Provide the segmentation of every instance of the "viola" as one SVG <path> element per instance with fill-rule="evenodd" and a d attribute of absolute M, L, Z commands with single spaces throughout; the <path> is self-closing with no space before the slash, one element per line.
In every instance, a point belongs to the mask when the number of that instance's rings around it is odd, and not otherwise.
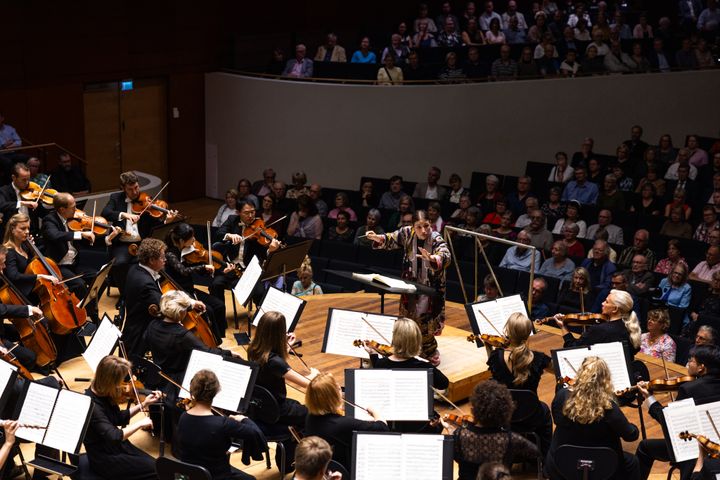
<path fill-rule="evenodd" d="M 586 312 L 582 312 L 580 313 L 566 314 L 562 316 L 562 321 L 565 326 L 589 326 L 596 325 L 609 320 L 609 319 L 606 315 L 602 314 Z M 542 319 L 538 319 L 534 322 L 537 324 L 542 324 L 556 320 L 555 317 L 547 317 Z"/>
<path fill-rule="evenodd" d="M 506 336 L 483 334 L 479 336 L 472 334 L 467 337 L 467 342 L 475 342 L 479 340 L 484 344 L 491 346 L 495 348 L 506 348 L 510 345 L 510 341 Z"/>
<path fill-rule="evenodd" d="M 448 413 L 443 416 L 443 420 L 456 426 L 461 427 L 468 425 L 474 424 L 474 418 L 470 415 L 465 415 L 461 416 L 456 414 Z"/>
<path fill-rule="evenodd" d="M 208 265 L 212 264 L 215 270 L 223 270 L 230 264 L 238 274 L 242 272 L 242 267 L 238 264 L 230 263 L 225 261 L 221 253 L 215 250 L 212 251 L 212 262 L 209 257 L 209 251 L 205 249 L 203 245 L 196 239 L 192 245 L 193 251 L 183 256 L 182 259 L 190 264 L 203 264 Z"/>
<path fill-rule="evenodd" d="M 274 229 L 265 226 L 265 224 L 262 218 L 256 218 L 253 223 L 247 226 L 244 226 L 242 234 L 244 240 L 253 239 L 263 246 L 268 246 L 274 240 L 278 238 L 278 234 Z"/>
<path fill-rule="evenodd" d="M 77 208 L 73 218 L 67 220 L 68 229 L 74 232 L 91 231 L 97 235 L 104 235 L 113 229 L 113 225 L 108 222 L 103 216 L 95 216 L 94 223 L 92 216 Z"/>
<path fill-rule="evenodd" d="M 679 389 L 681 385 L 696 380 L 696 376 L 685 375 L 687 376 L 680 376 L 667 379 L 655 379 L 645 383 L 647 384 L 647 390 L 652 393 L 657 392 L 673 392 Z M 620 391 L 616 392 L 616 396 L 621 396 L 627 393 L 633 392 L 638 390 L 638 385 L 635 385 Z"/>
<path fill-rule="evenodd" d="M 46 188 L 44 192 L 42 190 L 42 186 L 36 183 L 31 181 L 26 189 L 19 192 L 20 199 L 24 201 L 39 201 L 49 206 L 52 206 L 54 198 L 58 192 L 54 189 Z M 39 196 L 42 191 L 42 197 Z"/>
<path fill-rule="evenodd" d="M 155 218 L 160 218 L 164 215 L 166 215 L 171 212 L 166 201 L 159 199 L 153 200 L 151 196 L 145 192 L 141 192 L 136 200 L 132 200 L 132 212 L 137 215 L 145 213 Z"/>
<path fill-rule="evenodd" d="M 11 317 L 10 320 L 12 322 L 19 334 L 21 343 L 27 348 L 35 352 L 37 365 L 43 367 L 56 361 L 57 355 L 57 349 L 45 325 L 28 317 L 23 318 L 15 317 Z M 30 305 L 30 302 L 24 296 L 7 278 L 4 273 L 0 272 L 0 277 L 5 283 L 0 289 L 0 300 L 3 304 L 10 305 Z"/>
<path fill-rule="evenodd" d="M 34 288 L 40 299 L 40 307 L 53 332 L 60 335 L 67 334 L 72 330 L 86 324 L 87 316 L 85 309 L 78 307 L 80 301 L 75 294 L 71 293 L 65 283 L 54 284 L 48 280 L 38 278 Z M 51 275 L 62 281 L 62 275 L 58 266 L 52 259 L 44 257 L 29 237 L 28 242 L 35 255 L 28 265 L 25 273 L 36 275 Z"/>
<path fill-rule="evenodd" d="M 691 441 L 694 437 L 703 447 L 707 451 L 710 458 L 720 458 L 720 444 L 716 443 L 712 441 L 708 438 L 702 435 L 695 434 L 686 431 L 678 433 L 680 438 L 685 441 Z"/>
<path fill-rule="evenodd" d="M 388 345 L 382 344 L 373 340 L 360 340 L 358 339 L 353 341 L 353 345 L 357 347 L 361 347 L 366 346 L 374 350 L 378 353 L 383 356 L 389 356 L 393 355 L 393 351 L 392 347 Z"/>

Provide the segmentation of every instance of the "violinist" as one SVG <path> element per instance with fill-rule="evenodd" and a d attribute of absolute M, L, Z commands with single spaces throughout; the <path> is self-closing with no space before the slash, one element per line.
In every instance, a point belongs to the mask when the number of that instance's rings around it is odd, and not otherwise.
<path fill-rule="evenodd" d="M 189 390 L 195 404 L 182 415 L 179 421 L 177 434 L 181 461 L 204 467 L 209 471 L 213 480 L 253 480 L 255 478 L 231 466 L 228 451 L 233 441 L 243 441 L 243 461 L 248 464 L 251 456 L 254 461 L 263 460 L 263 454 L 267 448 L 267 443 L 261 430 L 252 420 L 243 415 L 232 415 L 226 416 L 214 415 L 212 408 L 212 400 L 222 389 L 215 372 L 203 368 L 192 377 Z"/>
<path fill-rule="evenodd" d="M 551 365 L 551 358 L 541 352 L 530 350 L 528 343 L 528 339 L 533 329 L 532 322 L 525 315 L 516 312 L 510 315 L 505 326 L 505 334 L 511 344 L 507 349 L 501 348 L 494 349 L 490 355 L 487 362 L 494 380 L 505 385 L 510 389 L 528 390 L 536 395 L 542 374 Z M 544 455 L 549 447 L 552 433 L 552 421 L 549 408 L 544 402 L 538 401 L 538 407 L 534 415 L 523 425 L 517 428 L 522 431 L 533 431 L 538 434 L 541 441 L 541 449 Z"/>
<path fill-rule="evenodd" d="M 333 459 L 343 465 L 348 471 L 352 471 L 352 440 L 354 431 L 365 432 L 389 432 L 387 422 L 374 410 L 369 406 L 365 406 L 375 421 L 366 421 L 355 419 L 349 416 L 343 416 L 343 402 L 341 388 L 331 373 L 321 373 L 310 382 L 305 394 L 305 403 L 309 412 L 305 426 L 304 435 L 313 435 L 323 438 L 334 445 Z"/>
<path fill-rule="evenodd" d="M 298 445 L 295 456 L 295 474 L 292 480 L 343 480 L 343 475 L 339 472 L 332 472 L 328 470 L 329 464 L 332 458 L 333 450 L 329 443 L 320 437 L 314 436 L 307 436 L 302 438 Z"/>
<path fill-rule="evenodd" d="M 23 200 L 20 193 L 27 190 L 30 185 L 31 172 L 25 163 L 17 163 L 12 167 L 11 184 L 0 186 L 0 211 L 6 221 L 14 215 L 20 213 L 27 215 L 32 221 L 32 231 L 36 233 L 39 229 L 39 223 L 38 219 L 43 217 L 48 213 L 47 209 L 41 206 L 39 200 Z"/>
<path fill-rule="evenodd" d="M 185 223 L 178 223 L 169 233 L 166 239 L 167 248 L 166 253 L 166 272 L 188 293 L 201 301 L 206 305 L 213 332 L 218 339 L 224 338 L 227 327 L 226 312 L 224 293 L 218 298 L 194 287 L 193 274 L 202 275 L 212 275 L 215 271 L 214 267 L 206 262 L 205 264 L 195 264 L 191 266 L 188 260 L 190 254 L 195 251 L 194 246 L 196 242 L 193 228 Z"/>
<path fill-rule="evenodd" d="M 140 430 L 150 430 L 153 425 L 149 417 L 143 416 L 141 420 L 130 423 L 132 417 L 152 404 L 157 403 L 161 397 L 158 391 L 147 396 L 142 403 L 123 410 L 119 409 L 119 404 L 125 401 L 123 386 L 130 374 L 132 364 L 126 360 L 115 356 L 106 356 L 99 363 L 89 389 L 84 393 L 92 398 L 93 406 L 91 419 L 83 442 L 91 469 L 94 474 L 109 480 L 147 480 L 156 479 L 155 459 L 132 444 L 128 439 Z"/>
<path fill-rule="evenodd" d="M 129 245 L 138 243 L 149 235 L 153 227 L 160 225 L 162 221 L 147 214 L 139 215 L 133 212 L 133 204 L 139 200 L 141 194 L 138 177 L 133 171 L 120 174 L 120 184 L 122 191 L 111 194 L 108 202 L 101 213 L 103 217 L 124 229 L 118 241 L 113 243 L 111 254 L 115 261 L 110 273 L 115 284 L 123 294 L 129 265 L 135 261 L 129 251 Z M 171 210 L 163 221 L 167 223 L 172 222 L 178 213 Z"/>
<path fill-rule="evenodd" d="M 607 320 L 586 329 L 579 339 L 575 339 L 563 322 L 564 314 L 557 314 L 554 318 L 563 331 L 564 347 L 585 346 L 601 343 L 621 342 L 634 354 L 639 351 L 641 342 L 641 330 L 637 316 L 633 310 L 633 301 L 631 296 L 628 292 L 612 289 L 602 304 L 602 313 Z"/>
<path fill-rule="evenodd" d="M 687 366 L 689 376 L 697 376 L 696 380 L 685 382 L 679 385 L 676 400 L 681 400 L 693 397 L 696 403 L 702 403 L 706 399 L 711 399 L 720 395 L 720 348 L 713 346 L 695 346 L 691 351 Z M 649 475 L 655 460 L 667 462 L 670 458 L 665 440 L 659 439 L 648 439 L 640 442 L 636 451 L 636 455 L 640 463 L 641 480 L 647 479 Z M 648 412 L 654 419 L 662 424 L 664 420 L 662 413 L 663 407 L 651 393 L 646 383 L 639 383 L 638 388 L 646 399 L 645 404 L 648 408 Z M 681 479 L 689 478 L 695 462 L 691 461 L 678 463 L 681 473 Z"/>

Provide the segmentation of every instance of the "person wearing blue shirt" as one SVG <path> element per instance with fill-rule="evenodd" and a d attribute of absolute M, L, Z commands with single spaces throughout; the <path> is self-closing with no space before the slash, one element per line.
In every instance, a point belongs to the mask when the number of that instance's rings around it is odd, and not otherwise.
<path fill-rule="evenodd" d="M 528 271 L 529 273 L 532 260 L 532 249 L 515 246 L 511 246 L 506 252 L 500 263 L 499 267 L 519 270 Z M 530 245 L 531 241 L 530 237 L 527 232 L 523 230 L 517 234 L 517 242 Z M 540 270 L 540 260 L 541 254 L 539 251 L 535 253 L 535 271 Z"/>
<path fill-rule="evenodd" d="M 360 49 L 355 52 L 351 58 L 351 63 L 377 64 L 376 56 L 374 52 L 370 51 L 370 41 L 368 37 L 363 37 L 360 44 Z"/>
<path fill-rule="evenodd" d="M 553 243 L 551 251 L 552 257 L 543 262 L 537 274 L 557 278 L 563 280 L 571 280 L 576 265 L 567 256 L 567 247 L 563 241 L 557 241 Z"/>
<path fill-rule="evenodd" d="M 687 282 L 688 274 L 688 268 L 685 263 L 678 261 L 667 277 L 662 279 L 659 285 L 661 291 L 660 300 L 670 306 L 681 308 L 685 308 L 689 307 L 692 293 L 692 286 Z"/>
<path fill-rule="evenodd" d="M 598 186 L 595 183 L 587 181 L 587 170 L 583 167 L 579 167 L 574 170 L 575 180 L 568 183 L 563 192 L 561 199 L 564 202 L 575 200 L 584 205 L 592 204 L 592 205 L 596 204 L 599 194 Z"/>
<path fill-rule="evenodd" d="M 604 240 L 596 240 L 593 246 L 592 253 L 592 258 L 583 259 L 581 266 L 587 269 L 590 274 L 591 285 L 593 289 L 598 290 L 609 288 L 611 281 L 612 274 L 616 271 L 616 265 L 608 259 L 610 249 L 608 243 Z"/>

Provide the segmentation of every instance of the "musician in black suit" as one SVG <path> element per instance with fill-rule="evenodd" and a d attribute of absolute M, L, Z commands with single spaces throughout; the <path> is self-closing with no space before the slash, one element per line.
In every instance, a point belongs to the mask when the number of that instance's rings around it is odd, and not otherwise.
<path fill-rule="evenodd" d="M 32 232 L 38 232 L 39 223 L 38 218 L 42 218 L 48 213 L 48 209 L 44 208 L 38 201 L 25 201 L 20 198 L 20 192 L 28 188 L 30 182 L 31 174 L 29 168 L 23 163 L 18 163 L 13 166 L 11 183 L 0 187 L 0 214 L 1 212 L 6 223 L 11 217 L 17 213 L 22 213 L 29 216 L 32 222 L 31 228 Z"/>
<path fill-rule="evenodd" d="M 701 403 L 705 399 L 712 399 L 720 395 L 720 347 L 705 345 L 694 347 L 690 353 L 690 358 L 687 364 L 688 376 L 698 376 L 696 380 L 680 384 L 676 400 L 682 400 L 688 398 L 694 398 L 696 403 Z M 641 480 L 647 479 L 655 460 L 668 462 L 670 458 L 666 441 L 659 439 L 648 439 L 640 442 L 636 451 L 636 455 L 640 463 Z M 664 423 L 663 407 L 648 390 L 647 383 L 638 383 L 639 389 L 646 399 L 650 416 L 660 423 Z M 681 478 L 686 479 L 690 477 L 695 460 L 678 463 L 681 473 Z"/>
<path fill-rule="evenodd" d="M 123 231 L 120 236 L 118 241 L 113 243 L 111 255 L 115 260 L 110 274 L 115 285 L 124 293 L 125 281 L 127 277 L 129 265 L 137 260 L 129 252 L 129 245 L 138 243 L 144 238 L 148 237 L 153 227 L 159 225 L 163 222 L 149 215 L 138 215 L 132 212 L 133 202 L 137 201 L 140 195 L 139 179 L 134 172 L 125 172 L 120 175 L 121 192 L 113 193 L 102 212 L 102 216 L 116 225 L 121 227 Z M 165 222 L 171 222 L 178 212 L 170 211 L 166 217 Z"/>

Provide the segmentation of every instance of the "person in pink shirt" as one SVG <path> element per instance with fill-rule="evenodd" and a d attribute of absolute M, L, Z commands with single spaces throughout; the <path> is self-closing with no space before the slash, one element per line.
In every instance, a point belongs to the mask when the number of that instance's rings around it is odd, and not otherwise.
<path fill-rule="evenodd" d="M 689 135 L 687 141 L 687 148 L 690 154 L 689 163 L 695 167 L 699 168 L 709 163 L 708 155 L 706 151 L 700 148 L 699 147 L 698 139 L 696 135 Z"/>

